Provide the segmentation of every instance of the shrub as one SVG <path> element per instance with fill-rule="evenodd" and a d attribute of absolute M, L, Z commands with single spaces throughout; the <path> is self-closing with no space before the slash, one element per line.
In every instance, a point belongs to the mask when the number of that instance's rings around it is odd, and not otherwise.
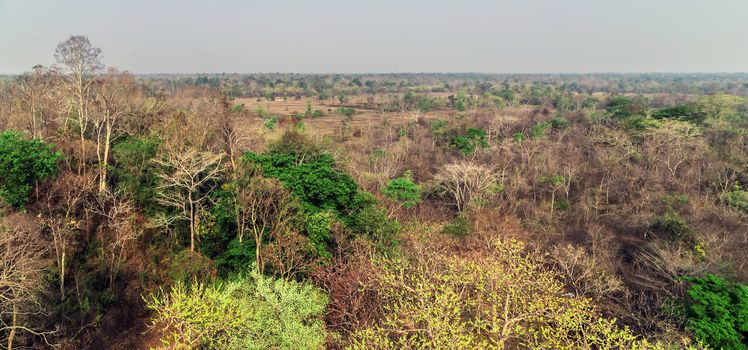
<path fill-rule="evenodd" d="M 562 129 L 567 128 L 570 124 L 570 122 L 566 119 L 562 117 L 558 116 L 550 120 L 550 124 L 553 129 Z"/>
<path fill-rule="evenodd" d="M 279 118 L 276 116 L 272 116 L 265 120 L 263 127 L 269 130 L 272 130 L 276 128 L 278 121 Z"/>
<path fill-rule="evenodd" d="M 459 133 L 452 137 L 450 144 L 464 155 L 469 155 L 474 153 L 479 148 L 488 148 L 487 138 L 487 134 L 485 130 L 476 128 L 468 128 L 465 132 Z"/>
<path fill-rule="evenodd" d="M 145 299 L 147 307 L 154 312 L 151 328 L 161 327 L 164 334 L 161 341 L 167 348 L 254 349 L 321 349 L 326 339 L 326 333 L 321 319 L 328 299 L 322 292 L 312 286 L 270 278 L 253 271 L 246 277 L 240 277 L 212 284 L 196 283 L 189 287 L 179 282 L 169 291 L 156 294 Z"/>
<path fill-rule="evenodd" d="M 318 256 L 328 259 L 332 257 L 327 248 L 327 243 L 332 237 L 331 228 L 335 221 L 335 217 L 333 213 L 328 211 L 323 211 L 308 215 L 306 219 L 306 227 L 307 235 L 314 248 L 315 251 Z"/>
<path fill-rule="evenodd" d="M 532 126 L 530 130 L 530 134 L 531 138 L 535 139 L 543 136 L 546 132 L 551 126 L 551 124 L 547 122 L 538 122 Z"/>
<path fill-rule="evenodd" d="M 736 350 L 747 348 L 748 332 L 748 286 L 737 283 L 731 283 L 719 277 L 707 274 L 704 278 L 684 277 L 685 281 L 691 284 L 687 293 L 686 306 L 687 328 L 694 333 L 695 337 L 715 349 Z"/>
<path fill-rule="evenodd" d="M 748 214 L 748 192 L 743 191 L 739 190 L 736 190 L 731 192 L 726 193 L 721 196 L 722 201 L 727 205 L 731 207 L 742 211 Z"/>
<path fill-rule="evenodd" d="M 9 205 L 15 207 L 23 207 L 28 201 L 33 187 L 48 177 L 55 176 L 59 170 L 57 164 L 62 157 L 62 153 L 53 151 L 53 146 L 36 139 L 26 139 L 22 133 L 11 131 L 0 132 L 0 197 Z"/>
<path fill-rule="evenodd" d="M 342 106 L 336 109 L 337 113 L 343 116 L 349 117 L 354 115 L 356 114 L 356 110 L 355 109 L 351 107 L 346 107 Z"/>
<path fill-rule="evenodd" d="M 398 221 L 389 219 L 383 209 L 370 205 L 352 214 L 346 219 L 348 228 L 374 242 L 377 248 L 381 252 L 389 252 L 397 246 L 398 242 L 397 234 L 399 233 L 401 227 Z"/>
<path fill-rule="evenodd" d="M 445 225 L 442 230 L 442 233 L 456 237 L 460 237 L 468 235 L 472 230 L 472 224 L 469 219 L 467 219 L 465 215 L 461 214 L 453 218 L 452 222 Z"/>
<path fill-rule="evenodd" d="M 158 151 L 159 141 L 154 138 L 129 138 L 116 144 L 112 149 L 113 157 L 115 161 L 115 168 L 113 172 L 113 177 L 117 183 L 117 188 L 122 191 L 128 194 L 140 205 L 144 207 L 153 202 L 158 181 L 154 171 L 154 167 L 151 161 Z"/>
<path fill-rule="evenodd" d="M 407 172 L 404 176 L 388 181 L 386 185 L 381 191 L 385 196 L 401 203 L 403 207 L 407 209 L 413 207 L 419 203 L 421 199 L 420 196 L 421 190 L 419 185 L 413 183 L 411 172 Z"/>

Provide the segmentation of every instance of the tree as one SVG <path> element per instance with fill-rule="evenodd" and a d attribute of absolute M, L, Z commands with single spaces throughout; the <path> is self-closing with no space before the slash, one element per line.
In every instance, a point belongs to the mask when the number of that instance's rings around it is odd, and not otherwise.
<path fill-rule="evenodd" d="M 421 199 L 420 196 L 421 193 L 420 186 L 416 184 L 412 181 L 412 173 L 408 170 L 403 176 L 392 180 L 388 180 L 387 185 L 380 191 L 386 196 L 401 203 L 402 207 L 408 209 L 413 207 L 419 203 Z"/>
<path fill-rule="evenodd" d="M 106 254 L 109 261 L 109 285 L 110 291 L 113 287 L 115 277 L 120 270 L 123 264 L 128 243 L 137 239 L 142 232 L 135 226 L 134 222 L 135 206 L 133 202 L 120 194 L 113 193 L 106 190 L 96 196 L 93 211 L 101 217 L 102 221 L 98 227 L 98 232 L 103 249 Z"/>
<path fill-rule="evenodd" d="M 132 75 L 126 72 L 121 73 L 114 69 L 110 69 L 101 81 L 96 92 L 95 99 L 95 104 L 96 110 L 92 118 L 94 130 L 96 137 L 96 144 L 97 156 L 99 164 L 99 192 L 103 194 L 107 189 L 106 187 L 107 183 L 110 151 L 112 143 L 118 135 L 114 133 L 118 127 L 122 118 L 131 113 L 128 102 L 134 94 L 135 90 L 134 79 Z"/>
<path fill-rule="evenodd" d="M 463 212 L 475 200 L 483 197 L 489 194 L 491 188 L 501 179 L 494 170 L 482 165 L 469 162 L 456 162 L 444 166 L 434 177 L 434 181 L 442 188 L 458 211 Z"/>
<path fill-rule="evenodd" d="M 242 167 L 238 170 L 239 174 L 235 187 L 236 195 L 237 229 L 239 243 L 243 241 L 244 234 L 248 231 L 252 233 L 255 244 L 255 252 L 256 266 L 260 273 L 264 273 L 265 264 L 262 255 L 262 247 L 266 237 L 273 238 L 291 230 L 291 223 L 300 209 L 299 205 L 295 197 L 276 179 L 262 177 L 253 169 L 253 165 L 243 162 Z"/>
<path fill-rule="evenodd" d="M 39 65 L 33 67 L 32 71 L 23 74 L 17 78 L 18 86 L 23 98 L 20 102 L 23 104 L 29 115 L 29 122 L 28 129 L 33 138 L 43 139 L 43 135 L 42 131 L 47 122 L 43 108 L 43 101 L 49 98 L 49 94 L 53 89 L 57 75 L 55 70 Z"/>
<path fill-rule="evenodd" d="M 160 167 L 156 174 L 162 182 L 157 188 L 157 201 L 164 206 L 176 208 L 177 212 L 175 218 L 187 220 L 189 224 L 190 240 L 190 251 L 194 252 L 199 219 L 208 202 L 210 193 L 215 189 L 223 168 L 221 163 L 222 155 L 217 155 L 210 152 L 199 151 L 193 148 L 170 148 L 165 151 L 163 157 L 153 161 Z"/>
<path fill-rule="evenodd" d="M 92 46 L 89 40 L 86 36 L 78 35 L 73 35 L 57 45 L 54 56 L 57 62 L 68 76 L 65 85 L 70 94 L 76 109 L 77 119 L 79 130 L 81 146 L 81 152 L 79 162 L 79 173 L 82 172 L 85 156 L 85 134 L 89 121 L 89 112 L 90 88 L 93 81 L 92 76 L 96 75 L 102 70 L 103 66 L 101 62 L 101 49 Z"/>
<path fill-rule="evenodd" d="M 42 336 L 46 342 L 46 336 L 49 332 L 38 329 L 34 324 L 33 316 L 44 316 L 45 311 L 41 304 L 40 297 L 44 289 L 43 279 L 49 264 L 47 257 L 48 248 L 41 234 L 41 230 L 32 216 L 21 214 L 13 214 L 7 217 L 0 217 L 0 335 L 6 336 L 7 349 L 12 349 L 17 335 L 20 331 Z"/>
<path fill-rule="evenodd" d="M 31 191 L 40 182 L 49 177 L 57 175 L 58 170 L 57 164 L 62 157 L 61 152 L 55 152 L 52 145 L 46 144 L 37 139 L 25 139 L 23 134 L 11 131 L 0 132 L 0 196 L 9 206 L 22 207 L 28 202 Z"/>
<path fill-rule="evenodd" d="M 742 284 L 729 282 L 722 278 L 712 275 L 708 275 L 703 278 L 689 277 L 683 279 L 691 284 L 688 290 L 686 304 L 687 328 L 693 332 L 697 338 L 716 349 L 737 350 L 746 349 L 746 341 L 748 337 L 748 286 Z"/>
<path fill-rule="evenodd" d="M 196 282 L 189 287 L 179 283 L 168 291 L 145 298 L 146 304 L 153 312 L 150 328 L 161 330 L 164 335 L 161 340 L 166 347 L 177 349 L 295 349 L 319 349 L 323 347 L 327 337 L 322 319 L 327 301 L 325 294 L 310 285 L 275 279 L 263 275 L 253 270 L 248 276 L 208 285 Z"/>

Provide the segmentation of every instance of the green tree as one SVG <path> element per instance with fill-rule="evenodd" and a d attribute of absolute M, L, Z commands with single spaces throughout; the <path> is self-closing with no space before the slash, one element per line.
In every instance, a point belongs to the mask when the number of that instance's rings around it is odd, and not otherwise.
<path fill-rule="evenodd" d="M 267 277 L 253 271 L 247 276 L 213 284 L 196 283 L 190 286 L 179 283 L 169 291 L 156 294 L 145 299 L 147 307 L 153 311 L 151 327 L 163 330 L 162 342 L 167 348 L 184 349 L 321 349 L 326 339 L 326 334 L 322 318 L 327 302 L 327 296 L 313 286 Z"/>
<path fill-rule="evenodd" d="M 412 173 L 408 170 L 403 176 L 395 179 L 389 180 L 386 185 L 381 191 L 385 196 L 401 203 L 402 206 L 407 209 L 417 205 L 420 201 L 421 190 L 419 185 L 415 184 L 412 180 Z"/>
<path fill-rule="evenodd" d="M 27 139 L 22 133 L 11 131 L 0 132 L 0 197 L 9 205 L 15 207 L 23 207 L 28 201 L 32 190 L 38 183 L 51 176 L 55 176 L 59 170 L 57 164 L 62 157 L 62 153 L 54 151 L 53 146 L 36 139 Z"/>
<path fill-rule="evenodd" d="M 747 349 L 748 331 L 748 286 L 742 284 L 729 282 L 715 275 L 707 274 L 704 278 L 688 277 L 683 279 L 691 284 L 687 293 L 686 306 L 687 328 L 693 332 L 697 339 L 716 349 L 735 350 Z"/>

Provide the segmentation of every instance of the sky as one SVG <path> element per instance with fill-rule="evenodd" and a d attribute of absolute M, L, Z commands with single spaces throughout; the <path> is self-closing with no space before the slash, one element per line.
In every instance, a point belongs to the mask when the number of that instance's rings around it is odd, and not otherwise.
<path fill-rule="evenodd" d="M 252 73 L 285 72 L 308 73 L 469 72 L 502 73 L 679 72 L 748 72 L 748 0 L 383 0 L 169 0 L 0 0 L 0 73 L 12 74 L 26 71 L 36 64 L 52 65 L 55 45 L 73 34 L 87 35 L 94 46 L 102 48 L 104 64 L 138 73 Z"/>

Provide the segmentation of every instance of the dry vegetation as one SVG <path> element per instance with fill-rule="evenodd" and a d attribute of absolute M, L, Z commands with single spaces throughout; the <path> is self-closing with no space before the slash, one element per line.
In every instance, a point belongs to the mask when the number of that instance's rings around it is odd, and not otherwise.
<path fill-rule="evenodd" d="M 748 77 L 741 75 L 618 75 L 518 76 L 445 74 L 138 76 L 104 67 L 86 37 L 74 37 L 57 47 L 57 67 L 40 67 L 0 83 L 0 257 L 0 335 L 8 348 L 119 349 L 176 348 L 460 348 L 533 349 L 704 348 L 744 349 L 748 338 L 748 219 Z"/>

